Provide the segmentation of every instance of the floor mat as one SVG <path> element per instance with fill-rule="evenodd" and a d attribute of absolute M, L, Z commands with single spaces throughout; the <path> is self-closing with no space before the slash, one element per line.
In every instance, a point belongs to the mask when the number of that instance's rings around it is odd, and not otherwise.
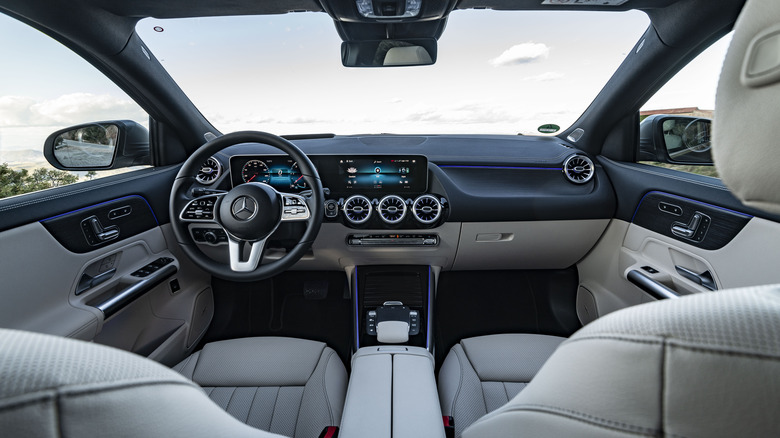
<path fill-rule="evenodd" d="M 347 280 L 344 272 L 312 272 L 290 271 L 270 279 L 258 282 L 242 283 L 227 281 L 215 278 L 212 282 L 215 302 L 215 315 L 202 343 L 228 339 L 255 336 L 273 336 L 296 337 L 325 342 L 338 353 L 345 365 L 349 367 L 352 332 L 351 298 L 344 296 Z"/>
<path fill-rule="evenodd" d="M 436 354 L 437 370 L 451 347 L 464 338 L 475 336 L 502 333 L 533 333 L 564 336 L 569 336 L 581 326 L 576 314 L 576 293 L 578 278 L 576 267 L 564 270 L 546 271 L 462 271 L 441 273 L 435 302 Z"/>

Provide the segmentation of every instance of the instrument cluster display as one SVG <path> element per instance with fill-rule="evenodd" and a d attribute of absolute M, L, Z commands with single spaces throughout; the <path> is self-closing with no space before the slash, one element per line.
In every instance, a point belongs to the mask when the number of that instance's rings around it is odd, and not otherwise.
<path fill-rule="evenodd" d="M 309 157 L 317 169 L 324 187 L 329 188 L 331 192 L 344 194 L 355 193 L 424 193 L 427 188 L 427 158 L 420 155 L 391 156 L 387 155 L 311 155 Z M 297 163 L 288 156 L 280 155 L 267 155 L 265 156 L 235 156 L 230 158 L 231 178 L 234 187 L 242 183 L 255 182 L 268 184 L 281 192 L 301 192 L 309 188 L 299 169 Z"/>

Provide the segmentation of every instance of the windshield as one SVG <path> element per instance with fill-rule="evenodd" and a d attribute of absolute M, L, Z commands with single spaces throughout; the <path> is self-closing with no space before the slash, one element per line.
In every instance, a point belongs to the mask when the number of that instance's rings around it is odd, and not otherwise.
<path fill-rule="evenodd" d="M 393 133 L 440 134 L 539 134 L 538 127 L 549 123 L 566 129 L 584 111 L 646 29 L 649 21 L 643 12 L 608 13 L 596 12 L 519 12 L 472 10 L 452 12 L 439 44 L 437 64 L 423 67 L 361 68 L 342 67 L 340 53 L 341 42 L 331 18 L 323 13 L 296 13 L 283 15 L 162 20 L 147 18 L 137 24 L 137 32 L 201 112 L 222 132 L 250 129 L 286 134 L 334 133 L 339 134 Z"/>

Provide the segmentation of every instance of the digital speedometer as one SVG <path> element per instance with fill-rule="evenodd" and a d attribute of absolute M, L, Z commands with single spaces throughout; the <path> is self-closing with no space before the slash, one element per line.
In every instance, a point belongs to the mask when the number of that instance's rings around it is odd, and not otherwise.
<path fill-rule="evenodd" d="M 260 160 L 250 160 L 243 166 L 241 174 L 242 180 L 245 182 L 253 182 L 268 183 L 270 179 L 270 173 L 267 164 Z"/>

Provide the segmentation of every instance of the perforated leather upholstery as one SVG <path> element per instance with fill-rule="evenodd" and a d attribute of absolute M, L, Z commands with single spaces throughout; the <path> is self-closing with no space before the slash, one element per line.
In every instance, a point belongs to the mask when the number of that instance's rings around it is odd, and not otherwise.
<path fill-rule="evenodd" d="M 452 348 L 443 363 L 439 373 L 439 395 L 443 415 L 455 418 L 456 437 L 472 423 L 486 414 L 504 405 L 521 391 L 534 376 L 555 349 L 565 338 L 541 335 L 521 334 L 502 334 L 464 339 Z"/>
<path fill-rule="evenodd" d="M 323 343 L 293 338 L 262 337 L 238 339 L 211 343 L 173 368 L 199 384 L 212 400 L 235 418 L 253 427 L 291 437 L 317 437 L 325 426 L 336 426 L 340 424 L 347 386 L 347 373 L 337 354 Z"/>
<path fill-rule="evenodd" d="M 233 418 L 208 399 L 199 387 L 179 374 L 157 363 L 133 354 L 96 344 L 28 332 L 0 329 L 0 436 L 34 438 L 144 437 L 203 438 L 220 436 L 266 438 L 278 436 L 249 427 Z"/>
<path fill-rule="evenodd" d="M 478 420 L 463 432 L 463 437 L 558 437 L 562 436 L 609 437 L 659 436 L 688 437 L 780 436 L 780 419 L 775 410 L 780 404 L 780 286 L 759 287 L 699 294 L 672 301 L 663 301 L 629 308 L 606 316 L 590 324 L 562 343 L 526 388 L 506 405 Z"/>

